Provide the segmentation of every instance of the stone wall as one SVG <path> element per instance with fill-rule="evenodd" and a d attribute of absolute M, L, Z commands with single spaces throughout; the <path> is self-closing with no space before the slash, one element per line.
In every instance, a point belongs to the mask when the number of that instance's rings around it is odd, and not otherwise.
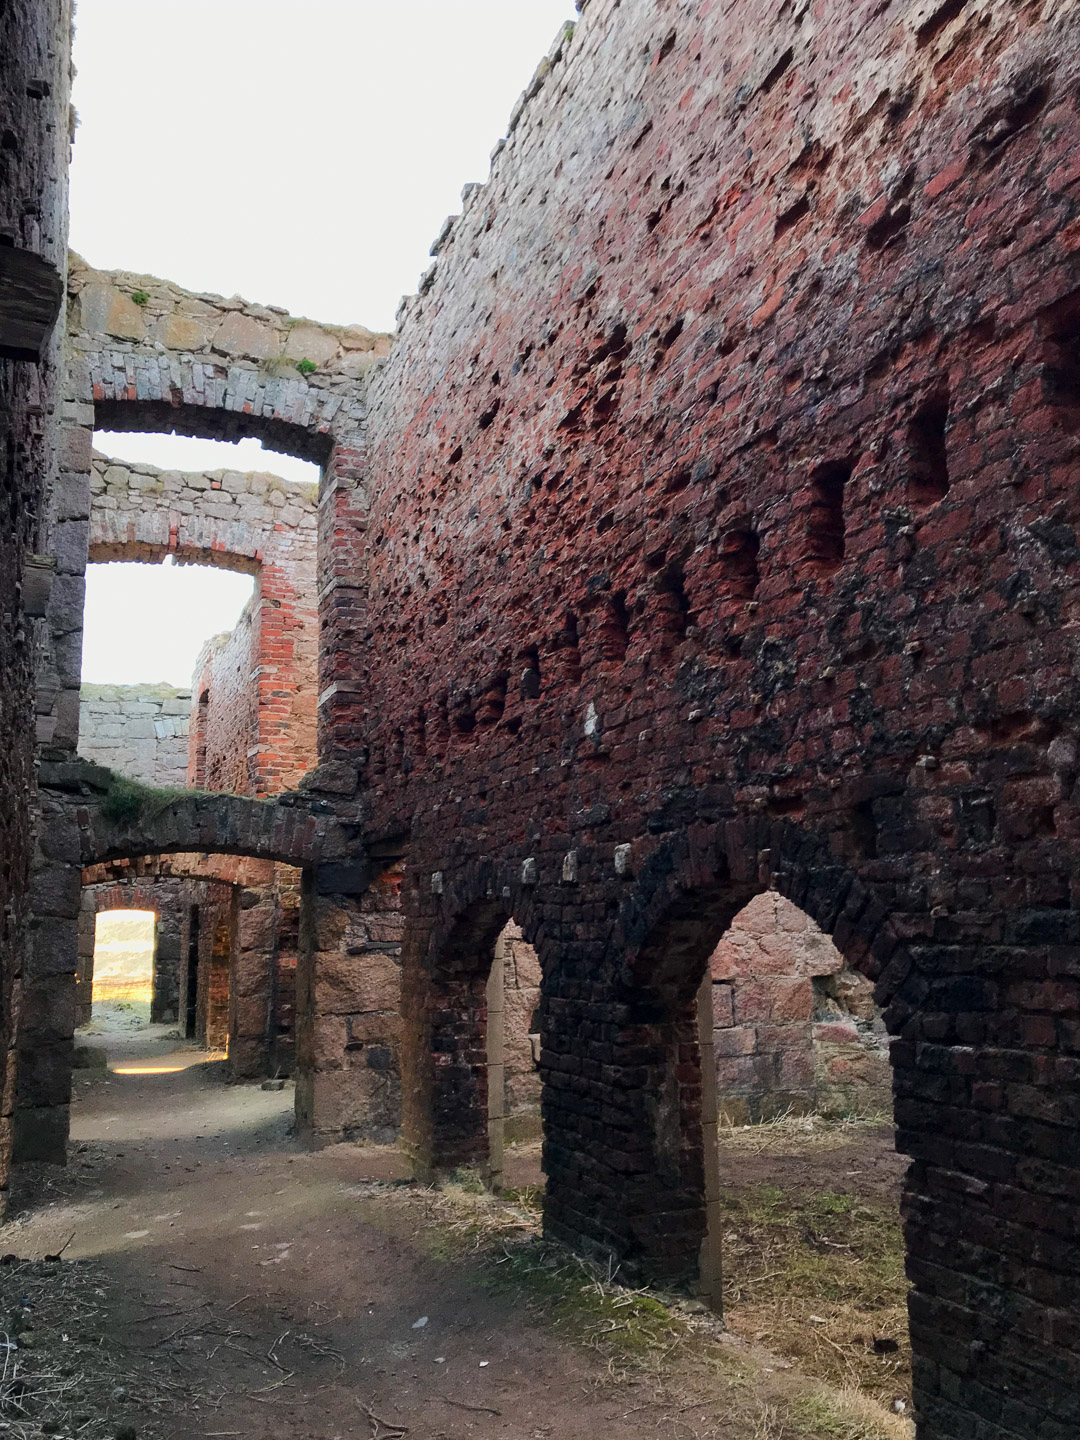
<path fill-rule="evenodd" d="M 890 1113 L 892 1104 L 886 1033 L 869 979 L 848 967 L 834 944 L 804 912 L 773 891 L 757 896 L 738 915 L 710 959 L 714 1052 L 721 1115 L 736 1123 L 760 1120 L 788 1112 Z"/>
<path fill-rule="evenodd" d="M 324 465 L 318 530 L 332 534 L 368 508 L 365 481 L 366 375 L 389 342 L 358 327 L 326 327 L 237 299 L 191 293 L 149 277 L 93 271 L 74 258 L 70 271 L 66 383 L 48 547 L 57 558 L 57 582 L 52 589 L 38 674 L 38 726 L 45 762 L 40 794 L 45 840 L 36 857 L 34 912 L 48 941 L 24 1011 L 26 1065 L 19 1090 L 20 1132 L 39 1158 L 62 1159 L 66 1143 L 81 866 L 89 861 L 148 852 L 139 835 L 126 835 L 123 850 L 83 851 L 80 815 L 101 813 L 73 760 L 77 746 L 84 587 L 93 520 L 111 507 L 90 503 L 94 484 L 104 498 L 115 481 L 94 464 L 94 429 L 174 432 L 224 440 L 255 436 L 277 449 Z M 328 556 L 319 591 L 330 681 L 314 692 L 322 701 L 320 724 L 330 732 L 357 708 L 358 686 L 344 640 L 366 606 L 366 579 L 352 563 Z M 145 518 L 157 538 L 141 534 L 127 485 L 123 532 L 99 535 L 103 545 L 146 542 L 187 559 L 179 544 L 188 512 L 152 504 Z M 281 733 L 295 694 L 276 677 L 293 637 L 273 641 L 267 669 L 258 676 L 259 709 Z M 283 788 L 298 771 L 280 744 L 267 743 L 267 793 Z M 300 840 L 301 823 L 270 826 L 256 853 L 273 832 L 284 842 L 278 858 L 310 860 L 314 851 Z M 243 849 L 226 824 L 222 833 L 195 849 Z M 146 500 L 170 489 L 139 481 L 138 511 Z M 204 550 L 208 526 L 193 522 L 192 546 Z M 211 517 L 232 530 L 244 507 L 237 502 L 228 516 Z M 263 638 L 274 635 L 272 620 L 259 624 Z M 261 565 L 264 602 L 271 566 Z M 219 817 L 238 813 L 226 805 Z"/>
<path fill-rule="evenodd" d="M 988 0 L 863 0 L 844 6 L 593 0 L 538 73 L 483 186 L 471 188 L 370 387 L 370 509 L 340 537 L 343 565 L 366 562 L 368 613 L 355 624 L 361 696 L 332 734 L 338 756 L 363 767 L 370 836 L 405 849 L 403 1104 L 410 1146 L 428 1169 L 484 1157 L 485 1085 L 480 947 L 511 913 L 542 959 L 546 1231 L 662 1283 L 694 1283 L 710 1221 L 700 990 L 708 958 L 743 905 L 771 888 L 804 910 L 876 989 L 891 1035 L 898 1145 L 912 1158 L 905 1207 L 920 1440 L 1027 1440 L 1076 1428 L 1075 1257 L 1077 1114 L 1071 1095 L 1080 1012 L 1075 617 L 1080 611 L 1077 346 L 1080 341 L 1077 7 Z"/>
<path fill-rule="evenodd" d="M 6 1198 L 15 1099 L 17 1027 L 26 975 L 47 977 L 52 960 L 35 935 L 29 934 L 29 868 L 33 842 L 36 656 L 50 587 L 65 566 L 49 537 L 49 495 L 56 472 L 63 323 L 56 324 L 66 264 L 71 5 L 68 0 L 12 0 L 0 10 L 0 436 L 0 750 L 0 1211 Z M 46 1021 L 48 1007 L 39 1005 L 35 1012 Z M 54 301 L 43 308 L 51 283 Z"/>
<path fill-rule="evenodd" d="M 538 1067 L 540 1034 L 538 1011 L 542 979 L 537 952 L 523 938 L 520 928 L 511 921 L 502 931 L 496 943 L 493 964 L 503 966 L 503 1052 L 505 1139 L 511 1142 L 535 1137 L 539 1132 L 541 1089 Z"/>
<path fill-rule="evenodd" d="M 186 784 L 188 765 L 188 737 L 192 691 L 164 685 L 82 685 L 80 700 L 79 756 L 154 787 L 181 787 Z"/>

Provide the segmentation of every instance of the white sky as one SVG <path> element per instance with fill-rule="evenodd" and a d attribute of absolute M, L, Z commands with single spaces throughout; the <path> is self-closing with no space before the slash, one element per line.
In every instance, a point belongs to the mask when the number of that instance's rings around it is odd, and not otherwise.
<path fill-rule="evenodd" d="M 490 151 L 504 133 L 511 109 L 564 20 L 575 16 L 573 0 L 78 0 L 75 43 L 77 129 L 71 179 L 71 246 L 93 265 L 152 274 L 191 288 L 285 306 L 296 315 L 391 330 L 400 296 L 414 291 L 445 215 L 459 212 L 462 185 L 488 177 Z M 187 685 L 196 653 L 206 636 L 232 627 L 250 591 L 250 578 L 193 566 L 93 566 L 88 579 L 83 678 L 92 683 L 159 681 Z M 266 468 L 293 480 L 310 477 L 310 467 L 262 452 L 253 440 L 236 447 L 173 437 L 97 436 L 102 451 L 168 468 Z"/>

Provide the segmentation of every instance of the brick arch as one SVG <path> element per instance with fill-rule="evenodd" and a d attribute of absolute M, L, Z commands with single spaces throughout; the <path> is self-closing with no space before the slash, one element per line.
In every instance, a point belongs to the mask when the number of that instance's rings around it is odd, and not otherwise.
<path fill-rule="evenodd" d="M 96 953 L 96 922 L 99 914 L 120 910 L 150 911 L 154 918 L 153 948 L 151 958 L 151 997 L 150 1018 L 152 1023 L 175 1020 L 177 1012 L 179 945 L 179 923 L 168 901 L 175 900 L 175 887 L 163 898 L 159 882 L 153 877 L 123 878 L 87 881 L 84 876 L 80 908 L 75 994 L 75 1025 L 84 1024 L 90 1020 Z"/>
<path fill-rule="evenodd" d="M 295 787 L 315 760 L 318 686 L 317 561 L 317 490 L 311 484 L 289 484 L 267 473 L 224 470 L 185 474 L 93 455 L 89 561 L 159 563 L 168 555 L 183 564 L 202 564 L 254 575 L 253 595 L 227 638 L 207 640 L 194 679 L 200 695 L 205 689 L 215 699 L 212 710 L 192 706 L 191 737 L 199 763 L 189 768 L 189 782 L 204 788 L 251 791 L 264 796 Z M 255 676 L 238 706 L 234 676 Z"/>
<path fill-rule="evenodd" d="M 362 550 L 329 540 L 361 532 L 370 507 L 366 465 L 367 377 L 375 361 L 389 352 L 390 338 L 356 325 L 326 326 L 236 299 L 191 294 L 168 282 L 117 272 L 94 271 L 72 256 L 69 274 L 66 403 L 60 438 L 61 471 L 52 541 L 59 563 L 45 637 L 40 730 L 52 752 L 75 752 L 78 735 L 79 646 L 74 639 L 83 626 L 78 583 L 86 568 L 94 428 L 163 431 L 227 440 L 251 436 L 323 467 L 321 534 L 327 539 L 318 558 L 319 623 L 321 638 L 318 721 L 324 758 L 346 758 L 349 741 L 365 723 L 363 657 L 348 641 L 367 602 Z M 183 558 L 254 557 L 227 538 L 189 552 L 169 544 Z"/>
<path fill-rule="evenodd" d="M 160 916 L 160 900 L 154 891 L 153 882 L 149 886 L 130 882 L 118 882 L 114 884 L 91 882 L 86 888 L 93 890 L 94 914 L 115 910 L 127 909 L 151 912 L 156 916 Z"/>
<path fill-rule="evenodd" d="M 106 885 L 145 880 L 152 884 L 161 879 L 203 880 L 248 886 L 269 883 L 272 878 L 274 861 L 223 853 L 175 853 L 119 858 L 84 867 L 82 874 L 82 886 Z"/>
<path fill-rule="evenodd" d="M 248 381 L 248 369 L 225 368 L 218 385 L 197 399 L 190 398 L 198 359 L 190 354 L 179 357 L 181 381 L 171 387 L 169 399 L 147 400 L 138 397 L 123 371 L 114 371 L 107 381 L 95 386 L 94 429 L 114 432 L 175 434 L 200 439 L 234 442 L 246 438 L 260 439 L 269 449 L 323 466 L 329 462 L 334 443 L 331 419 L 336 409 L 331 395 L 301 379 L 283 383 L 271 376 Z M 83 352 L 91 366 L 107 374 L 104 354 Z M 147 356 L 146 370 L 153 368 Z"/>
<path fill-rule="evenodd" d="M 896 995 L 911 966 L 887 911 L 849 862 L 839 859 L 822 836 L 788 821 L 737 821 L 675 832 L 655 847 L 643 862 L 630 894 L 622 902 L 612 940 L 613 957 L 627 995 L 652 982 L 651 968 L 657 961 L 655 936 L 666 922 L 684 949 L 682 964 L 687 974 L 697 964 L 699 980 L 702 966 L 737 912 L 758 892 L 772 888 L 805 912 L 839 949 L 848 965 L 876 983 L 876 999 L 885 1011 L 897 1000 L 892 1022 L 895 1029 L 907 1012 Z"/>
<path fill-rule="evenodd" d="M 310 809 L 231 795 L 194 793 L 182 793 L 157 809 L 151 800 L 138 813 L 126 818 L 108 818 L 100 804 L 82 806 L 76 811 L 82 867 L 120 859 L 185 852 L 228 854 L 278 861 L 298 867 L 322 866 L 338 889 L 358 892 L 367 882 L 367 868 L 358 845 L 347 837 L 345 830 L 333 815 L 312 813 Z"/>

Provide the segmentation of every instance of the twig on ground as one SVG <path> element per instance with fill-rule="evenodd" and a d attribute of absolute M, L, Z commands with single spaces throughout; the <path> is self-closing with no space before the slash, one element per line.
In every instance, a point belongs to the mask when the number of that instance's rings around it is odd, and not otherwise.
<path fill-rule="evenodd" d="M 501 1411 L 493 1407 L 468 1404 L 464 1402 L 460 1402 L 443 1395 L 439 1397 L 447 1404 L 460 1409 L 474 1413 L 485 1413 L 497 1416 L 501 1416 Z"/>

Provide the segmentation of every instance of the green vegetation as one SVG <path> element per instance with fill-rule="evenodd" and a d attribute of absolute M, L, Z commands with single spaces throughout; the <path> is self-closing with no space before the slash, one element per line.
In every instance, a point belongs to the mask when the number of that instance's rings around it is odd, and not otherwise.
<path fill-rule="evenodd" d="M 851 1386 L 890 1405 L 896 1399 L 910 1401 L 910 1351 L 907 1330 L 903 1237 L 897 1210 L 889 1203 L 828 1192 L 789 1192 L 766 1184 L 723 1194 L 726 1321 L 733 1332 L 791 1358 L 806 1372 L 839 1385 Z"/>
<path fill-rule="evenodd" d="M 687 1331 L 687 1325 L 660 1300 L 642 1292 L 619 1285 L 616 1276 L 558 1246 L 534 1237 L 513 1244 L 505 1243 L 486 1257 L 486 1278 L 493 1289 L 513 1292 L 514 1303 L 537 1315 L 560 1332 L 625 1359 L 642 1358 L 676 1344 Z"/>
<path fill-rule="evenodd" d="M 307 376 L 313 374 L 318 368 L 316 363 L 307 358 L 303 358 L 296 362 L 296 368 L 302 375 Z"/>
<path fill-rule="evenodd" d="M 203 791 L 149 786 L 101 767 L 95 767 L 98 776 L 104 777 L 105 784 L 94 784 L 94 788 L 103 791 L 100 806 L 102 817 L 115 823 L 122 823 L 138 819 L 149 820 L 161 814 L 175 802 L 210 793 Z"/>
<path fill-rule="evenodd" d="M 148 292 L 141 290 L 134 290 L 131 295 L 132 302 L 141 307 L 146 305 L 150 301 L 150 296 Z"/>

